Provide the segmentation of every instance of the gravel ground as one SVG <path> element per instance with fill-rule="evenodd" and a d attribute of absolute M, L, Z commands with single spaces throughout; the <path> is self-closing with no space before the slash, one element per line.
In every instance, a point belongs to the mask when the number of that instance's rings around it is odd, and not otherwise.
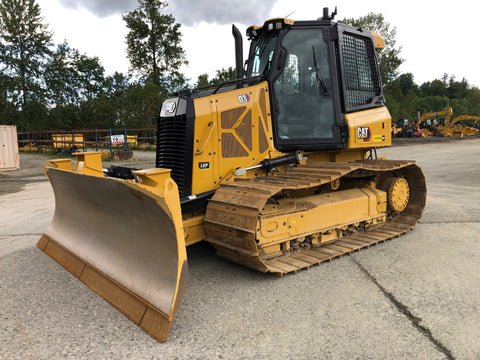
<path fill-rule="evenodd" d="M 0 325 L 0 358 L 5 359 L 288 359 L 480 359 L 480 222 L 478 180 L 480 176 L 480 139 L 395 139 L 393 147 L 379 150 L 379 155 L 392 159 L 415 159 L 425 172 L 428 189 L 427 205 L 423 218 L 414 230 L 401 237 L 299 273 L 278 278 L 259 273 L 217 257 L 207 244 L 199 243 L 187 249 L 190 277 L 187 289 L 166 343 L 159 344 L 38 249 L 34 245 L 51 221 L 54 207 L 53 191 L 41 172 L 47 157 L 21 153 L 21 171 L 0 173 Z M 154 152 L 135 152 L 135 161 L 127 163 L 139 168 L 153 167 Z"/>

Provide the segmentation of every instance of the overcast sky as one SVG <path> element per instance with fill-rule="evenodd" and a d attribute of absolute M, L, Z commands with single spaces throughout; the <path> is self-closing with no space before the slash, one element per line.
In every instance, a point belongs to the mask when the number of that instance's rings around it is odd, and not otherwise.
<path fill-rule="evenodd" d="M 206 73 L 214 77 L 216 69 L 234 67 L 234 47 L 230 24 L 235 23 L 243 34 L 249 25 L 261 25 L 268 18 L 289 16 L 292 20 L 311 20 L 321 16 L 323 7 L 338 8 L 337 19 L 364 16 L 370 12 L 383 14 L 384 19 L 397 29 L 397 45 L 402 47 L 400 55 L 405 61 L 399 71 L 412 73 L 417 84 L 442 78 L 444 73 L 453 74 L 458 82 L 464 78 L 472 85 L 480 87 L 480 74 L 478 57 L 480 53 L 477 39 L 479 33 L 478 18 L 480 3 L 470 0 L 425 2 L 409 0 L 399 1 L 372 0 L 364 2 L 355 0 L 320 1 L 315 0 L 203 0 L 171 0 L 165 12 L 170 12 L 182 26 L 182 44 L 190 64 L 183 71 L 194 84 L 199 74 Z M 127 30 L 121 15 L 136 8 L 138 4 L 137 0 L 37 0 L 46 23 L 54 34 L 54 42 L 59 43 L 67 40 L 69 45 L 90 56 L 98 56 L 109 75 L 116 71 L 127 73 L 129 64 L 125 54 L 125 37 Z"/>

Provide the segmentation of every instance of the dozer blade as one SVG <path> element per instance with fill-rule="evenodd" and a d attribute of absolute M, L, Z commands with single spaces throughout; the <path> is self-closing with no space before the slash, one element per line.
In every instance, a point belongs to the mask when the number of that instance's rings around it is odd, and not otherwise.
<path fill-rule="evenodd" d="M 146 181 L 139 184 L 128 181 L 89 175 L 47 167 L 45 171 L 54 190 L 56 207 L 53 219 L 48 229 L 36 245 L 154 338 L 162 342 L 166 341 L 169 330 L 186 285 L 187 265 L 181 213 L 177 186 L 169 176 L 169 170 L 156 169 L 134 172 Z"/>

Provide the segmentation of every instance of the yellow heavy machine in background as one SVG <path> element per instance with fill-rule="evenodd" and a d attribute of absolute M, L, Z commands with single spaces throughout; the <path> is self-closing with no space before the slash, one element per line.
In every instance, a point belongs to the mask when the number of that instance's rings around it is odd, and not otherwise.
<path fill-rule="evenodd" d="M 417 137 L 421 136 L 421 135 L 418 130 L 417 124 L 415 122 L 411 123 L 410 124 L 408 119 L 400 119 L 402 120 L 398 120 L 394 123 L 392 123 L 392 137 Z"/>
<path fill-rule="evenodd" d="M 450 122 L 453 112 L 452 108 L 450 107 L 439 111 L 428 112 L 422 115 L 419 119 L 417 123 L 418 129 L 421 129 L 421 137 L 431 137 L 435 135 L 449 136 Z M 442 117 L 444 118 L 437 120 L 439 122 L 435 124 L 424 125 L 437 117 Z"/>
<path fill-rule="evenodd" d="M 392 137 L 408 137 L 407 129 L 409 128 L 409 123 L 408 119 L 403 119 L 399 120 L 395 121 L 397 122 L 392 122 Z"/>
<path fill-rule="evenodd" d="M 453 137 L 462 137 L 465 135 L 474 135 L 478 133 L 479 129 L 475 126 L 480 119 L 480 115 L 460 115 L 450 122 L 450 135 Z M 473 126 L 463 126 L 458 123 L 466 120 L 473 121 Z"/>
<path fill-rule="evenodd" d="M 154 169 L 136 170 L 113 166 L 104 170 L 98 153 L 78 153 L 74 171 L 69 159 L 48 162 L 45 171 L 55 192 L 56 210 L 51 224 L 37 244 L 40 248 L 157 340 L 165 341 L 186 285 L 187 269 L 186 246 L 204 240 L 213 245 L 218 255 L 262 272 L 280 275 L 291 273 L 398 236 L 413 228 L 422 216 L 426 199 L 426 182 L 422 171 L 413 161 L 377 159 L 375 148 L 391 145 L 391 118 L 385 105 L 375 49 L 385 46 L 382 37 L 365 30 L 335 23 L 326 8 L 322 18 L 308 22 L 279 18 L 246 29 L 251 42 L 249 55 L 244 68 L 241 34 L 234 26 L 237 79 L 212 88 L 184 91 L 163 103 L 158 122 L 156 165 Z"/>

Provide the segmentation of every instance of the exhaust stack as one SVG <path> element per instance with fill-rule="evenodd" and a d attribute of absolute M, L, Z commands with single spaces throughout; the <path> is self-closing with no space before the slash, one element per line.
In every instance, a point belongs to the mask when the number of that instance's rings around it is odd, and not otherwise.
<path fill-rule="evenodd" d="M 241 79 L 244 77 L 243 64 L 243 42 L 241 34 L 237 27 L 234 25 L 232 25 L 232 33 L 234 37 L 235 41 L 235 59 L 236 75 L 236 79 Z M 237 83 L 237 87 L 241 84 Z"/>

